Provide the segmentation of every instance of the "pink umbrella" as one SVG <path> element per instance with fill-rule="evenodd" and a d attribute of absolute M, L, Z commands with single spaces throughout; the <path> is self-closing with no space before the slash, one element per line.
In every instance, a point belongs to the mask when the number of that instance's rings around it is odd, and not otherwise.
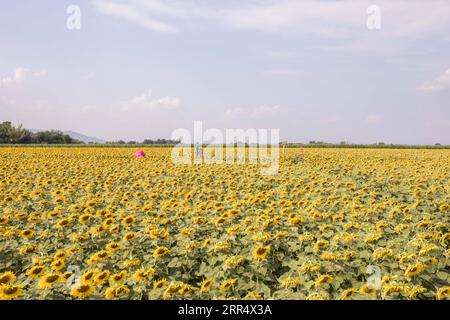
<path fill-rule="evenodd" d="M 142 149 L 141 151 L 136 152 L 133 157 L 136 158 L 140 158 L 145 157 L 145 153 Z"/>

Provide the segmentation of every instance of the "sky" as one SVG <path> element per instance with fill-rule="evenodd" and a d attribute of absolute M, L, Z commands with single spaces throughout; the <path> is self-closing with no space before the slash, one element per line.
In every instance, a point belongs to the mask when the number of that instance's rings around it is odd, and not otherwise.
<path fill-rule="evenodd" d="M 222 0 L 58 0 L 0 0 L 0 121 L 10 121 L 28 128 L 70 130 L 107 140 L 135 140 L 167 138 L 178 128 L 193 130 L 194 121 L 202 121 L 204 129 L 279 129 L 281 140 L 296 142 L 316 141 L 362 143 L 450 144 L 450 1 L 446 0 Z"/>

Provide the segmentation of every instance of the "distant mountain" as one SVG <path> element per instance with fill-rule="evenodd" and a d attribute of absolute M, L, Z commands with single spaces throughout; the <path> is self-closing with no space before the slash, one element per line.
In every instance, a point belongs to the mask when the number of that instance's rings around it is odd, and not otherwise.
<path fill-rule="evenodd" d="M 77 132 L 71 131 L 64 131 L 63 133 L 68 135 L 72 138 L 83 142 L 86 143 L 97 143 L 101 144 L 106 143 L 106 141 L 95 137 L 86 136 L 86 135 Z M 41 131 L 45 131 L 46 130 L 34 129 L 28 129 L 33 133 L 37 133 Z"/>
<path fill-rule="evenodd" d="M 94 137 L 87 136 L 77 132 L 71 131 L 64 131 L 64 133 L 68 135 L 72 138 L 83 142 L 86 143 L 100 143 L 98 144 L 106 143 L 106 141 L 98 138 Z"/>

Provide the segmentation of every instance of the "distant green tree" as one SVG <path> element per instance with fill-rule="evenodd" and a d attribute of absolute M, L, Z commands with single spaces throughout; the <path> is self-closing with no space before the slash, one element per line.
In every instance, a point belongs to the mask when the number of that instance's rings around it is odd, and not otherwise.
<path fill-rule="evenodd" d="M 76 140 L 65 134 L 60 131 L 50 130 L 52 131 L 42 131 L 34 134 L 30 131 L 22 127 L 22 125 L 15 127 L 8 121 L 0 124 L 0 144 L 28 144 L 32 143 L 41 144 L 68 144 L 83 143 L 80 141 Z"/>
<path fill-rule="evenodd" d="M 48 131 L 41 131 L 35 134 L 34 137 L 34 143 L 45 144 L 67 144 L 82 143 L 79 141 L 74 139 L 68 135 L 63 133 L 63 132 L 55 130 L 52 130 Z"/>
<path fill-rule="evenodd" d="M 178 140 L 162 139 L 153 140 L 149 139 L 145 139 L 142 143 L 142 144 L 147 145 L 151 144 L 168 145 L 177 144 L 181 142 L 181 141 Z"/>
<path fill-rule="evenodd" d="M 32 134 L 30 131 L 25 129 L 20 124 L 17 128 L 12 126 L 11 122 L 7 121 L 9 122 L 4 122 L 0 124 L 0 143 L 9 143 L 13 144 L 22 143 L 32 143 Z"/>
<path fill-rule="evenodd" d="M 13 128 L 11 124 L 11 122 L 4 122 L 0 124 L 0 143 L 11 143 L 11 135 Z"/>

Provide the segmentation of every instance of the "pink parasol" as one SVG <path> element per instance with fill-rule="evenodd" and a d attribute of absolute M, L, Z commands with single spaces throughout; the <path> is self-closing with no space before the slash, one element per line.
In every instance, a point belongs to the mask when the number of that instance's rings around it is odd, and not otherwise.
<path fill-rule="evenodd" d="M 132 157 L 136 158 L 140 158 L 145 157 L 145 152 L 142 150 L 138 151 L 134 154 L 134 156 Z"/>

